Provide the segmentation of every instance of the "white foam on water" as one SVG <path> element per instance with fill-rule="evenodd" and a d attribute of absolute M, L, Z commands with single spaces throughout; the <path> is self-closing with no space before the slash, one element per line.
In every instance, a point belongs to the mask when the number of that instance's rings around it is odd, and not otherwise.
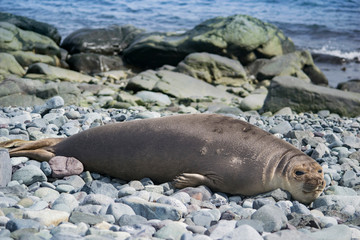
<path fill-rule="evenodd" d="M 335 56 L 346 59 L 352 60 L 356 58 L 360 59 L 360 52 L 358 51 L 352 51 L 346 52 L 336 49 L 330 49 L 327 44 L 320 49 L 312 49 L 311 51 L 314 53 L 325 54 Z"/>

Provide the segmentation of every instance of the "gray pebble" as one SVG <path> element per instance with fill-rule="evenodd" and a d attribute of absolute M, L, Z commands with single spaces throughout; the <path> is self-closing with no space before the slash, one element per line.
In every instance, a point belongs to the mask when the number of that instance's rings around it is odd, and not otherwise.
<path fill-rule="evenodd" d="M 118 223 L 119 226 L 133 225 L 138 224 L 143 224 L 147 222 L 147 219 L 141 216 L 137 215 L 131 215 L 123 214 L 119 219 L 117 223 Z"/>
<path fill-rule="evenodd" d="M 40 167 L 40 168 L 44 173 L 46 177 L 47 175 L 47 177 L 51 175 L 52 171 L 50 166 L 49 163 L 44 161 L 45 162 L 41 162 Z"/>
<path fill-rule="evenodd" d="M 33 228 L 38 230 L 42 227 L 40 223 L 37 221 L 30 219 L 10 219 L 6 224 L 6 229 L 7 229 L 11 232 L 13 232 L 20 229 Z"/>
<path fill-rule="evenodd" d="M 133 209 L 129 206 L 125 204 L 121 203 L 111 203 L 107 209 L 106 214 L 110 214 L 114 216 L 116 221 L 118 221 L 122 215 L 135 215 L 135 213 Z"/>
<path fill-rule="evenodd" d="M 36 182 L 40 182 L 47 181 L 47 177 L 45 175 L 41 170 L 41 169 L 33 165 L 27 165 L 23 167 L 15 172 L 12 176 L 12 180 L 21 181 L 26 185 L 30 185 Z"/>
<path fill-rule="evenodd" d="M 279 231 L 281 229 L 285 226 L 287 222 L 287 218 L 281 210 L 281 209 L 275 206 L 271 205 L 264 205 L 264 206 L 257 210 L 251 217 L 251 219 L 256 220 L 262 221 L 264 224 L 264 231 L 269 232 Z"/>

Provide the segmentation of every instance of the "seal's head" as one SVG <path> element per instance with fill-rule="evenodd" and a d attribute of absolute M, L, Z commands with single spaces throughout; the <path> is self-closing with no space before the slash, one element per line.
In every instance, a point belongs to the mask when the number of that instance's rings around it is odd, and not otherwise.
<path fill-rule="evenodd" d="M 308 204 L 315 200 L 321 194 L 325 187 L 325 183 L 323 169 L 318 163 L 308 156 L 304 155 L 305 156 L 300 157 L 294 161 L 289 172 L 287 176 L 289 186 L 286 190 L 290 192 L 293 198 L 298 201 L 303 203 Z"/>

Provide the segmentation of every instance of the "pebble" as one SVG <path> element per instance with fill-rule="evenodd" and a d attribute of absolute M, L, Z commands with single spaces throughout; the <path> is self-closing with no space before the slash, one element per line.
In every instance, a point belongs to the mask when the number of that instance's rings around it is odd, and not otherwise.
<path fill-rule="evenodd" d="M 24 212 L 24 218 L 29 219 L 35 219 L 39 221 L 46 226 L 52 226 L 50 225 L 56 226 L 60 223 L 63 222 L 67 222 L 70 214 L 67 212 L 55 210 L 48 209 L 44 209 L 44 210 L 37 211 L 33 210 Z"/>
<path fill-rule="evenodd" d="M 112 198 L 117 198 L 118 196 L 118 190 L 111 184 L 102 182 L 98 180 L 94 180 L 94 181 L 87 183 L 84 186 L 84 187 L 80 190 L 85 192 L 88 194 L 93 193 L 98 194 L 102 194 L 108 196 Z"/>
<path fill-rule="evenodd" d="M 163 239 L 180 239 L 182 235 L 188 232 L 184 223 L 176 222 L 172 222 L 163 227 L 154 234 L 154 238 L 155 237 Z"/>
<path fill-rule="evenodd" d="M 33 165 L 27 165 L 17 170 L 12 176 L 12 180 L 20 181 L 26 185 L 28 186 L 36 182 L 40 182 L 47 181 L 47 177 L 45 175 L 41 170 L 41 169 Z"/>
<path fill-rule="evenodd" d="M 269 232 L 271 232 L 278 231 L 286 226 L 287 220 L 286 216 L 285 215 L 281 210 L 281 209 L 275 206 L 271 205 L 264 205 L 264 206 L 257 210 L 251 217 L 251 219 L 256 220 L 262 221 L 264 224 L 264 231 Z"/>
<path fill-rule="evenodd" d="M 11 161 L 9 155 L 8 150 L 0 148 L 0 187 L 5 187 L 11 181 L 12 173 L 12 168 Z"/>
<path fill-rule="evenodd" d="M 83 165 L 80 161 L 75 158 L 71 157 L 55 156 L 49 160 L 49 164 L 51 168 L 52 172 L 52 177 L 57 178 L 62 178 L 68 176 L 81 174 L 82 173 L 84 169 Z"/>

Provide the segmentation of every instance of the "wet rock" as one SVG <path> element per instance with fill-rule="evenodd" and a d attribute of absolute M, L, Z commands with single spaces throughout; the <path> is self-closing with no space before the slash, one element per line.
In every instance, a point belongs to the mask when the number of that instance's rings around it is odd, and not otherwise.
<path fill-rule="evenodd" d="M 137 36 L 143 32 L 142 30 L 130 25 L 120 26 L 114 25 L 107 28 L 102 28 L 94 29 L 86 28 L 80 29 L 72 33 L 63 40 L 61 47 L 67 50 L 71 54 L 82 53 L 80 52 L 89 53 L 94 53 L 106 55 L 119 55 Z"/>
<path fill-rule="evenodd" d="M 265 101 L 264 108 L 265 111 L 270 111 L 275 112 L 283 107 L 290 106 L 294 111 L 301 112 L 311 111 L 316 112 L 323 109 L 327 109 L 334 113 L 350 116 L 356 116 L 360 114 L 360 95 L 356 93 L 352 93 L 306 83 L 297 78 L 285 76 L 283 77 L 276 77 L 273 79 L 269 89 L 269 93 Z M 314 104 L 312 99 L 316 99 L 316 104 Z"/>
<path fill-rule="evenodd" d="M 126 69 L 123 62 L 121 58 L 117 56 L 108 56 L 92 53 L 79 53 L 71 56 L 67 61 L 71 69 L 75 71 L 87 74 L 91 74 L 110 71 L 111 70 L 121 70 Z"/>

